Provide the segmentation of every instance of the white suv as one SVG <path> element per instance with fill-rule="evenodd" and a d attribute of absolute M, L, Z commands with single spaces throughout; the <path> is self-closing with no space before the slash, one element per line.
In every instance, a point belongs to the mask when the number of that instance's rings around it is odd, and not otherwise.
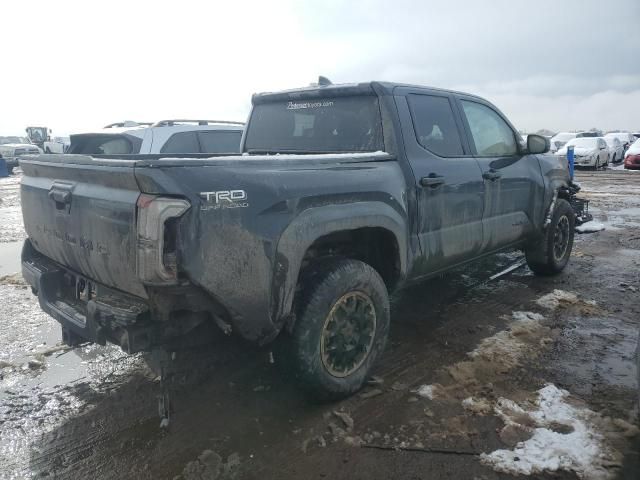
<path fill-rule="evenodd" d="M 244 127 L 244 123 L 224 121 L 175 119 L 177 120 L 163 120 L 155 123 L 125 122 L 110 124 L 100 131 L 71 135 L 71 144 L 67 152 L 71 154 L 104 155 L 148 154 L 188 154 L 199 153 L 208 154 L 239 153 L 240 143 Z"/>

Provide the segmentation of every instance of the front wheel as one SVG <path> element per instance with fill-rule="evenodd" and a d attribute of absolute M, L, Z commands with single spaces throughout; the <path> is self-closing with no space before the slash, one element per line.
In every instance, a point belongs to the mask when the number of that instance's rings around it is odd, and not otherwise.
<path fill-rule="evenodd" d="M 544 234 L 525 248 L 526 261 L 530 269 L 538 275 L 554 275 L 560 273 L 568 263 L 573 244 L 575 223 L 575 214 L 569 202 L 564 199 L 557 199 L 550 223 L 546 227 Z"/>
<path fill-rule="evenodd" d="M 340 258 L 303 274 L 296 322 L 291 334 L 280 340 L 282 346 L 280 364 L 288 371 L 293 373 L 298 384 L 316 400 L 322 401 L 335 400 L 349 396 L 359 390 L 365 382 L 373 366 L 384 349 L 388 335 L 390 320 L 388 292 L 382 278 L 372 267 L 361 261 Z"/>

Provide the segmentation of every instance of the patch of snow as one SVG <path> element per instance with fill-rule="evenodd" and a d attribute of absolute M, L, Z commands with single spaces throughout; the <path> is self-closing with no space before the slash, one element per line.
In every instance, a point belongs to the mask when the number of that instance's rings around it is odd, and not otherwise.
<path fill-rule="evenodd" d="M 392 157 L 389 153 L 382 151 L 377 151 L 373 152 L 352 152 L 325 154 L 252 154 L 246 152 L 241 154 L 221 157 L 214 156 L 206 158 L 192 159 L 194 158 L 182 158 L 178 156 L 171 156 L 163 157 L 157 161 L 184 160 L 215 161 L 222 162 L 256 160 L 256 161 L 273 160 L 291 161 L 308 160 L 331 160 L 368 159 L 388 159 Z"/>
<path fill-rule="evenodd" d="M 544 320 L 544 316 L 540 314 L 532 312 L 524 311 L 516 311 L 512 313 L 512 317 L 514 321 L 519 322 L 538 322 Z"/>
<path fill-rule="evenodd" d="M 554 291 L 550 293 L 545 295 L 537 300 L 536 301 L 537 304 L 542 307 L 550 310 L 554 310 L 558 308 L 561 304 L 572 304 L 577 302 L 578 300 L 577 296 L 573 293 L 564 291 L 559 289 L 555 289 Z"/>
<path fill-rule="evenodd" d="M 542 349 L 551 342 L 553 334 L 550 328 L 543 323 L 544 316 L 537 313 L 516 311 L 512 313 L 512 321 L 508 324 L 506 329 L 482 340 L 478 346 L 472 351 L 467 353 L 469 360 L 461 361 L 447 367 L 448 374 L 460 385 L 474 385 L 494 382 L 497 378 L 507 374 L 511 370 L 519 365 L 524 358 L 528 359 L 535 358 Z"/>
<path fill-rule="evenodd" d="M 491 406 L 489 402 L 485 399 L 478 399 L 471 397 L 467 397 L 462 401 L 462 405 L 464 409 L 476 414 L 481 415 L 485 415 L 491 412 Z"/>
<path fill-rule="evenodd" d="M 422 385 L 414 392 L 418 395 L 424 398 L 429 398 L 427 399 L 432 400 L 434 399 L 436 387 L 433 385 Z"/>
<path fill-rule="evenodd" d="M 575 227 L 575 230 L 580 233 L 592 233 L 604 230 L 606 228 L 604 224 L 597 222 L 591 221 L 584 224 Z"/>
<path fill-rule="evenodd" d="M 517 426 L 531 431 L 532 435 L 529 439 L 518 443 L 513 450 L 497 450 L 491 453 L 481 455 L 481 462 L 492 467 L 497 471 L 518 475 L 522 474 L 527 475 L 561 471 L 575 472 L 581 479 L 607 479 L 612 475 L 605 467 L 615 462 L 615 455 L 603 436 L 594 429 L 592 421 L 597 415 L 590 410 L 573 406 L 566 401 L 569 393 L 550 384 L 539 390 L 536 405 L 531 411 L 521 407 L 511 400 L 500 398 L 495 410 L 507 426 Z"/>
<path fill-rule="evenodd" d="M 489 361 L 496 361 L 510 367 L 515 366 L 519 361 L 524 351 L 528 349 L 530 344 L 527 340 L 538 339 L 543 333 L 544 328 L 540 322 L 544 319 L 543 315 L 537 313 L 520 311 L 512 312 L 513 322 L 508 330 L 501 331 L 490 337 L 483 339 L 478 347 L 468 354 L 472 358 L 477 358 Z"/>

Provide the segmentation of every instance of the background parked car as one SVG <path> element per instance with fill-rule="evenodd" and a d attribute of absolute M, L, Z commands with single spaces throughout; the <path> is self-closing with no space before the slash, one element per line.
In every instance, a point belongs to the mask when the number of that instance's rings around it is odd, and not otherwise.
<path fill-rule="evenodd" d="M 562 149 L 558 150 L 557 155 L 562 156 L 566 156 L 567 152 L 567 147 L 574 146 L 574 152 L 575 166 L 593 167 L 596 169 L 608 165 L 609 161 L 609 150 L 604 139 L 600 137 L 583 137 L 570 140 Z"/>
<path fill-rule="evenodd" d="M 625 169 L 640 169 L 640 137 L 630 146 L 625 155 L 624 166 Z"/>
<path fill-rule="evenodd" d="M 634 143 L 636 139 L 634 135 L 628 132 L 609 132 L 604 137 L 605 139 L 613 137 L 617 138 L 621 143 L 623 147 L 624 152 Z"/>
<path fill-rule="evenodd" d="M 25 137 L 13 136 L 2 136 L 0 139 L 0 153 L 6 161 L 7 165 L 7 169 L 10 174 L 18 164 L 18 159 L 22 156 L 42 153 L 42 150 L 37 146 L 30 143 L 29 139 Z"/>
<path fill-rule="evenodd" d="M 589 137 L 593 138 L 598 137 L 603 137 L 603 132 L 599 130 L 593 130 L 587 131 L 583 131 L 579 132 L 576 134 L 576 138 L 585 138 Z"/>
<path fill-rule="evenodd" d="M 63 136 L 55 136 L 46 141 L 45 141 L 43 145 L 43 149 L 45 153 L 57 153 L 61 154 L 66 152 L 66 151 L 70 145 L 70 138 Z"/>
<path fill-rule="evenodd" d="M 617 137 L 613 136 L 605 136 L 604 139 L 606 143 L 609 150 L 610 157 L 610 161 L 613 163 L 621 162 L 623 160 L 625 151 L 623 145 Z"/>
<path fill-rule="evenodd" d="M 244 123 L 238 122 L 205 120 L 165 120 L 154 123 L 122 122 L 109 125 L 100 131 L 71 135 L 71 144 L 67 153 L 94 155 L 152 154 L 165 153 L 175 154 L 184 153 L 209 153 L 214 154 L 239 152 Z"/>
<path fill-rule="evenodd" d="M 560 149 L 565 146 L 568 141 L 577 137 L 575 132 L 560 132 L 551 138 L 550 142 L 551 146 L 550 153 L 556 153 Z"/>

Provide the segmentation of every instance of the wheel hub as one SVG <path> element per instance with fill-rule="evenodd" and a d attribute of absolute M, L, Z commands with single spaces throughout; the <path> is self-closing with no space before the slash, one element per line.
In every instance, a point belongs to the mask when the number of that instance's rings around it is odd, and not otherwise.
<path fill-rule="evenodd" d="M 368 356 L 374 341 L 376 329 L 376 316 L 374 304 L 368 296 L 361 292 L 349 292 L 336 301 L 326 318 L 320 342 L 322 363 L 330 375 L 341 378 L 350 375 L 362 365 Z"/>

